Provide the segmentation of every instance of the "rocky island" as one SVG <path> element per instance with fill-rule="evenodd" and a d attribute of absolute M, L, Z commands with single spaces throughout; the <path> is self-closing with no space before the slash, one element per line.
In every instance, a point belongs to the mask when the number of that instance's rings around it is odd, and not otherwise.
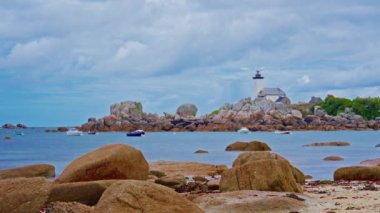
<path fill-rule="evenodd" d="M 306 108 L 291 104 L 289 98 L 284 98 L 280 101 L 274 101 L 263 98 L 256 98 L 254 101 L 249 98 L 243 99 L 233 104 L 226 104 L 213 112 L 208 114 L 197 117 L 198 108 L 193 104 L 184 104 L 178 107 L 175 113 L 165 113 L 161 116 L 153 113 L 147 113 L 143 111 L 143 107 L 140 102 L 126 101 L 120 103 L 112 104 L 110 108 L 110 114 L 100 119 L 93 118 L 89 118 L 87 122 L 81 126 L 81 130 L 86 131 L 132 131 L 138 129 L 143 129 L 147 131 L 236 131 L 243 127 L 247 127 L 250 131 L 272 131 L 279 130 L 283 131 L 308 130 L 324 130 L 328 131 L 339 130 L 366 130 L 371 129 L 376 130 L 380 130 L 380 119 L 365 120 L 363 117 L 352 112 L 349 108 L 335 116 L 328 115 L 323 109 L 316 108 L 312 114 L 309 109 L 314 107 L 318 101 L 313 97 L 307 105 Z"/>

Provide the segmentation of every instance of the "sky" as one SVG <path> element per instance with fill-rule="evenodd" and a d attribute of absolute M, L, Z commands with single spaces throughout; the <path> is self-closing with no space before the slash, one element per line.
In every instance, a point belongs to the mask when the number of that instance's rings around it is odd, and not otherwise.
<path fill-rule="evenodd" d="M 206 0 L 12 0 L 0 0 L 0 123 L 24 123 L 30 126 L 50 126 L 79 125 L 86 122 L 88 117 L 102 117 L 108 114 L 110 105 L 127 99 L 141 102 L 145 111 L 161 115 L 165 112 L 174 113 L 179 104 L 190 103 L 197 105 L 199 115 L 213 111 L 226 103 L 231 103 L 253 95 L 254 84 L 252 78 L 257 68 L 262 70 L 265 87 L 281 87 L 294 103 L 309 100 L 311 96 L 325 97 L 328 93 L 347 98 L 374 96 L 380 95 L 380 0 L 324 0 L 318 1 L 262 0 Z"/>

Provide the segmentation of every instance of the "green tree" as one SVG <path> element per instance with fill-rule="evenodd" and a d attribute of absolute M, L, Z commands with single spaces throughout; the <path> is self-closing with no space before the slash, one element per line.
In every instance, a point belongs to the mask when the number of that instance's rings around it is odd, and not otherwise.
<path fill-rule="evenodd" d="M 320 106 L 327 112 L 327 114 L 336 116 L 339 113 L 344 111 L 346 107 L 352 107 L 352 103 L 353 104 L 351 100 L 346 98 L 339 98 L 335 97 L 332 95 L 328 95 L 322 103 L 318 104 Z"/>
<path fill-rule="evenodd" d="M 369 120 L 377 118 L 375 117 L 380 117 L 380 99 L 379 97 L 373 98 L 367 97 L 369 98 L 362 98 L 358 97 L 353 100 L 353 104 L 352 107 L 355 113 L 361 115 L 364 119 Z"/>

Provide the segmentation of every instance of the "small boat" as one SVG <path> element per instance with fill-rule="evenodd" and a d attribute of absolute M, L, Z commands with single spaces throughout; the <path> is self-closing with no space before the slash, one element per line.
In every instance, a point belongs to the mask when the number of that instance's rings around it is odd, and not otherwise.
<path fill-rule="evenodd" d="M 66 133 L 66 135 L 71 136 L 79 136 L 83 135 L 83 132 L 78 130 L 74 128 L 69 129 Z"/>
<path fill-rule="evenodd" d="M 246 134 L 250 132 L 248 128 L 244 127 L 243 127 L 237 131 L 239 133 Z"/>
<path fill-rule="evenodd" d="M 95 131 L 88 131 L 88 135 L 96 135 L 98 133 Z"/>
<path fill-rule="evenodd" d="M 145 135 L 145 131 L 143 130 L 135 130 L 137 131 L 130 132 L 126 134 L 127 136 L 138 137 Z"/>
<path fill-rule="evenodd" d="M 291 134 L 291 131 L 276 131 L 273 133 L 278 134 Z"/>

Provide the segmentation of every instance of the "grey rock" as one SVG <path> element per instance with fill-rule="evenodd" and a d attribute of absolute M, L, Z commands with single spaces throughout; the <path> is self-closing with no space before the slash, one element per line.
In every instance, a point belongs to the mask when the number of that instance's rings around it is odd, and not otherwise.
<path fill-rule="evenodd" d="M 110 108 L 111 115 L 114 115 L 119 118 L 130 118 L 133 120 L 141 120 L 141 119 L 143 115 L 143 108 L 141 103 L 139 102 L 129 101 L 125 101 L 120 103 L 114 104 L 112 104 Z"/>
<path fill-rule="evenodd" d="M 272 101 L 268 100 L 264 98 L 258 98 L 254 100 L 254 104 L 258 107 L 263 111 L 265 112 L 263 113 L 267 113 L 271 110 L 275 108 L 275 103 Z"/>
<path fill-rule="evenodd" d="M 176 115 L 177 115 L 181 118 L 192 118 L 196 116 L 198 109 L 194 104 L 182 104 L 177 108 Z"/>
<path fill-rule="evenodd" d="M 301 112 L 298 110 L 291 110 L 291 114 L 295 117 L 302 119 L 302 117 L 303 117 Z"/>

